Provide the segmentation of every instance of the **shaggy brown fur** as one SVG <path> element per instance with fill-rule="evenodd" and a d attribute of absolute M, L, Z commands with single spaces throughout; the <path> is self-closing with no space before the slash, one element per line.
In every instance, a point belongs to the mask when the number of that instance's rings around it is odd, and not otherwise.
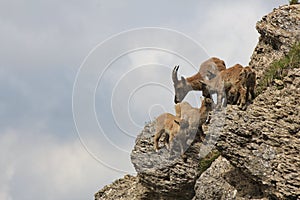
<path fill-rule="evenodd" d="M 182 120 L 180 118 L 173 115 L 169 113 L 165 113 L 156 118 L 156 127 L 155 125 L 156 132 L 154 138 L 154 149 L 157 151 L 159 149 L 158 142 L 161 137 L 163 133 L 166 133 L 166 137 L 164 141 L 164 143 L 170 151 L 172 153 L 174 142 L 174 138 L 176 137 L 181 140 L 179 143 L 181 148 L 181 152 L 183 155 L 184 151 L 184 147 L 183 146 L 186 141 L 182 141 L 185 137 L 180 137 L 179 134 L 185 134 L 184 130 L 189 126 Z"/>
<path fill-rule="evenodd" d="M 174 146 L 174 138 L 178 139 L 181 151 L 181 155 L 183 155 L 187 141 L 192 134 L 191 133 L 193 132 L 199 136 L 196 140 L 201 141 L 203 140 L 204 132 L 203 134 L 202 126 L 206 121 L 208 117 L 209 113 L 212 109 L 212 100 L 206 97 L 202 102 L 201 108 L 196 108 L 192 107 L 189 103 L 185 102 L 180 103 L 175 105 L 176 116 L 169 113 L 165 113 L 157 117 L 155 126 L 156 132 L 154 138 L 154 149 L 157 151 L 159 147 L 158 143 L 163 134 L 166 133 L 166 137 L 164 143 L 170 151 L 172 153 Z"/>
<path fill-rule="evenodd" d="M 253 71 L 251 69 L 248 65 L 246 68 L 245 66 L 246 78 L 246 82 L 244 83 L 247 91 L 246 94 L 246 100 L 252 101 L 255 97 L 255 93 L 256 79 L 256 73 Z M 251 94 L 251 98 L 250 96 Z"/>
<path fill-rule="evenodd" d="M 209 114 L 210 111 L 212 111 L 212 105 L 213 101 L 209 98 L 204 98 L 204 100 L 202 100 L 201 106 L 200 108 L 196 108 L 192 107 L 189 103 L 185 102 L 180 103 L 180 109 L 176 110 L 176 112 L 181 112 L 175 114 L 180 117 L 182 121 L 183 120 L 187 121 L 189 126 L 188 127 L 189 131 L 197 131 L 197 135 L 200 136 L 200 141 L 203 141 L 204 131 L 203 133 L 202 125 L 207 121 Z"/>
<path fill-rule="evenodd" d="M 207 86 L 210 93 L 217 93 L 217 108 L 220 109 L 223 99 L 226 98 L 224 102 L 224 107 L 228 103 L 233 104 L 237 104 L 243 109 L 245 109 L 246 104 L 249 99 L 249 94 L 253 100 L 254 96 L 254 90 L 256 78 L 255 73 L 248 67 L 243 68 L 239 63 L 234 66 L 222 71 L 214 78 L 208 81 L 203 81 Z"/>
<path fill-rule="evenodd" d="M 205 78 L 209 80 L 210 79 L 214 78 L 219 72 L 225 70 L 226 68 L 225 62 L 222 60 L 218 58 L 214 57 L 212 57 L 200 65 L 199 73 Z"/>

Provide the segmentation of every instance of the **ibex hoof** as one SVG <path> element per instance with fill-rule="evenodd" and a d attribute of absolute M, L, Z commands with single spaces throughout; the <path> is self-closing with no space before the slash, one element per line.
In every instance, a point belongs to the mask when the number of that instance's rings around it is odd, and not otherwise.
<path fill-rule="evenodd" d="M 247 105 L 240 105 L 239 108 L 240 110 L 245 111 L 247 109 Z"/>

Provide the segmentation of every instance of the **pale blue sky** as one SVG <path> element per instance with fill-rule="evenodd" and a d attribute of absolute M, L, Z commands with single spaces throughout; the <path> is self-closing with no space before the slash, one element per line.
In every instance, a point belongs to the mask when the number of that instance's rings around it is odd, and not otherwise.
<path fill-rule="evenodd" d="M 104 76 L 96 91 L 95 100 L 96 113 L 98 120 L 110 142 L 98 131 L 83 134 L 80 142 L 74 123 L 72 111 L 72 91 L 76 75 L 84 59 L 94 47 L 109 37 L 120 32 L 141 27 L 159 27 L 175 30 L 187 35 L 202 45 L 209 56 L 217 56 L 225 60 L 228 66 L 239 63 L 247 66 L 259 36 L 254 26 L 261 17 L 280 5 L 287 4 L 287 0 L 268 0 L 236 1 L 230 0 L 200 1 L 177 1 L 165 0 L 139 1 L 141 0 L 117 1 L 91 0 L 87 1 L 53 0 L 0 0 L 0 82 L 0 172 L 0 200 L 12 200 L 53 199 L 57 200 L 72 199 L 76 200 L 93 199 L 93 194 L 100 188 L 125 174 L 104 166 L 88 153 L 81 142 L 87 144 L 86 148 L 100 160 L 114 168 L 121 169 L 129 173 L 133 171 L 129 155 L 134 143 L 134 138 L 141 129 L 144 123 L 164 111 L 173 112 L 173 94 L 165 88 L 156 86 L 135 88 L 143 85 L 143 81 L 159 83 L 169 88 L 172 86 L 169 73 L 175 64 L 181 64 L 180 72 L 184 75 L 189 75 L 194 72 L 192 68 L 185 67 L 186 63 L 181 59 L 164 52 L 146 50 L 126 55 L 114 63 Z M 133 37 L 122 45 L 115 44 L 107 47 L 108 51 L 123 48 L 129 50 L 129 42 L 135 42 Z M 92 61 L 95 64 L 100 63 L 107 55 L 101 54 Z M 170 50 L 176 51 L 185 44 L 171 44 Z M 95 119 L 84 119 L 87 127 Z M 192 94 L 189 99 L 197 103 Z M 137 67 L 148 63 L 148 67 Z M 114 97 L 110 96 L 115 87 Z M 132 120 L 128 121 L 128 111 Z M 122 77 L 125 72 L 129 76 Z M 84 111 L 85 105 L 81 105 Z M 126 135 L 127 131 L 131 136 Z"/>

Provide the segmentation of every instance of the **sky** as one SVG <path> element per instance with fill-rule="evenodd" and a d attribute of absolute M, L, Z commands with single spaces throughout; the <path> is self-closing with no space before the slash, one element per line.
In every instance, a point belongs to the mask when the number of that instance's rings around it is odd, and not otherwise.
<path fill-rule="evenodd" d="M 90 0 L 86 1 L 54 0 L 0 0 L 0 7 L 0 100 L 0 200 L 12 200 L 53 199 L 57 200 L 72 199 L 76 200 L 93 199 L 93 194 L 106 185 L 127 174 L 136 174 L 129 158 L 135 139 L 145 124 L 164 112 L 174 113 L 173 103 L 174 93 L 171 78 L 171 71 L 175 65 L 180 65 L 179 75 L 188 76 L 196 72 L 201 62 L 212 56 L 216 56 L 224 60 L 229 67 L 237 63 L 247 66 L 259 36 L 255 28 L 256 22 L 279 5 L 287 4 L 288 0 L 264 0 L 240 1 L 226 0 L 204 1 L 139 0 L 117 1 Z M 187 100 L 195 106 L 199 105 L 200 95 L 194 92 L 188 95 Z"/>

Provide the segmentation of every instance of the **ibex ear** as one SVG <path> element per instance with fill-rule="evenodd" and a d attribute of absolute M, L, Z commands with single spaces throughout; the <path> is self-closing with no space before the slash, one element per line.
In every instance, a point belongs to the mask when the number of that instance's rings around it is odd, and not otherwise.
<path fill-rule="evenodd" d="M 181 75 L 181 80 L 183 84 L 186 84 L 186 79 L 182 76 Z"/>
<path fill-rule="evenodd" d="M 181 116 L 181 105 L 182 104 L 179 103 L 175 104 L 175 108 L 176 116 L 179 117 Z"/>
<path fill-rule="evenodd" d="M 248 75 L 247 71 L 244 69 L 240 72 L 239 76 L 239 80 L 244 79 L 246 79 Z"/>

